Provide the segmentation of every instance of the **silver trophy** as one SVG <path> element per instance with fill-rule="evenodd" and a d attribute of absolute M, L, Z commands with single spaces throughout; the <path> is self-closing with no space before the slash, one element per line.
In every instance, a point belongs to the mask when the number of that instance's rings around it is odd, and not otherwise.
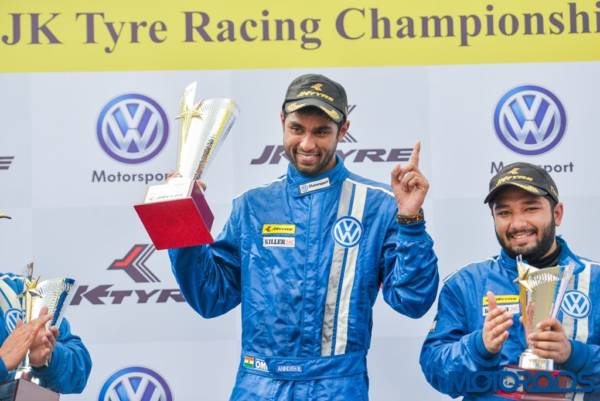
<path fill-rule="evenodd" d="M 182 178 L 194 180 L 200 178 L 212 160 L 214 155 L 228 135 L 239 113 L 236 103 L 232 99 L 222 98 L 215 98 L 202 100 L 195 102 L 195 98 L 197 83 L 195 82 L 185 88 L 181 106 L 182 110 L 178 117 L 181 121 L 179 145 L 179 153 L 177 169 Z"/>
<path fill-rule="evenodd" d="M 571 264 L 564 266 L 537 268 L 523 262 L 520 255 L 517 259 L 518 279 L 522 315 L 526 336 L 534 332 L 538 323 L 549 318 L 556 318 L 565 294 L 568 284 L 572 277 L 575 266 Z M 519 357 L 519 367 L 524 369 L 554 370 L 554 360 L 542 358 L 534 354 L 528 347 Z"/>
<path fill-rule="evenodd" d="M 138 214 L 157 249 L 173 248 L 212 243 L 213 239 L 210 233 L 213 215 L 196 180 L 200 179 L 214 158 L 217 151 L 228 135 L 239 113 L 236 103 L 232 99 L 218 98 L 195 100 L 197 83 L 193 82 L 185 88 L 178 119 L 180 119 L 180 129 L 177 168 L 177 175 L 164 184 L 149 187 L 143 204 L 134 205 Z"/>
<path fill-rule="evenodd" d="M 46 307 L 52 318 L 47 324 L 46 328 L 48 329 L 52 326 L 59 326 L 63 318 L 64 312 L 74 293 L 75 284 L 75 280 L 70 278 L 57 278 L 40 281 L 39 278 L 33 278 L 33 262 L 27 266 L 27 274 L 24 280 L 24 286 L 23 291 L 20 297 L 24 323 L 28 323 L 37 318 L 42 308 Z M 29 354 L 27 354 L 17 370 L 16 377 L 30 376 L 32 368 L 29 361 Z"/>

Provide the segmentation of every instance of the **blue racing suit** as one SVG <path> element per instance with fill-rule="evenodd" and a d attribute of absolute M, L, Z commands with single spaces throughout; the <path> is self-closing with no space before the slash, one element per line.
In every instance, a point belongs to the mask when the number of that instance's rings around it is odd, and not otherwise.
<path fill-rule="evenodd" d="M 490 259 L 468 265 L 446 279 L 439 297 L 437 315 L 433 326 L 421 350 L 420 363 L 428 382 L 439 391 L 454 397 L 463 396 L 465 400 L 502 400 L 510 397 L 497 394 L 493 391 L 483 392 L 469 391 L 478 388 L 466 386 L 469 376 L 477 372 L 502 370 L 508 365 L 518 365 L 519 357 L 526 347 L 524 328 L 519 321 L 520 309 L 518 302 L 519 289 L 515 280 L 518 275 L 515 261 L 502 251 L 500 255 Z M 566 265 L 574 261 L 576 269 L 557 317 L 571 342 L 572 350 L 570 358 L 563 364 L 554 365 L 556 369 L 582 375 L 594 382 L 588 389 L 600 385 L 600 314 L 593 311 L 593 304 L 600 305 L 600 265 L 573 254 L 562 238 L 556 238 L 561 247 L 558 265 Z M 482 329 L 487 309 L 487 291 L 492 291 L 496 296 L 499 306 L 515 312 L 513 324 L 509 330 L 509 336 L 498 355 L 489 353 L 483 344 Z M 600 399 L 600 392 L 577 392 L 575 400 Z"/>
<path fill-rule="evenodd" d="M 399 312 L 413 318 L 421 317 L 431 306 L 435 298 L 438 284 L 437 259 L 423 222 L 401 226 L 396 219 L 397 207 L 395 199 L 388 187 L 359 177 L 349 172 L 338 157 L 336 166 L 324 174 L 313 177 L 304 176 L 290 164 L 287 175 L 266 186 L 249 191 L 234 200 L 231 215 L 222 232 L 212 245 L 169 250 L 175 276 L 186 300 L 198 313 L 207 318 L 223 314 L 242 303 L 242 353 L 236 383 L 230 400 L 352 400 L 363 401 L 368 399 L 368 382 L 366 370 L 366 356 L 371 337 L 372 309 L 381 286 L 386 302 Z"/>
<path fill-rule="evenodd" d="M 81 393 L 86 385 L 91 369 L 92 363 L 89 353 L 78 336 L 73 335 L 70 330 L 70 326 L 66 319 L 63 319 L 59 327 L 59 335 L 55 344 L 48 367 L 33 368 L 32 375 L 40 380 L 41 385 L 56 392 L 65 394 L 72 393 Z M 23 292 L 24 282 L 22 277 L 11 274 L 2 274 L 0 278 L 0 303 L 4 324 L 0 324 L 0 339 L 2 344 L 14 329 L 17 321 L 22 317 L 19 295 Z M 14 379 L 15 371 L 8 371 L 3 361 L 0 357 L 0 383 Z"/>

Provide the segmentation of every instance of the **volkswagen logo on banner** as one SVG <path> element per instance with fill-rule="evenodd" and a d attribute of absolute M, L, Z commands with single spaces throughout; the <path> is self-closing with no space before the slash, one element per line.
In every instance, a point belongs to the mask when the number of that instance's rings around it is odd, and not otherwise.
<path fill-rule="evenodd" d="M 513 151 L 525 155 L 539 155 L 552 149 L 560 142 L 565 132 L 567 122 L 565 111 L 562 104 L 554 94 L 544 88 L 536 86 L 521 86 L 511 90 L 502 97 L 495 110 L 494 121 L 496 134 L 503 144 Z"/>
<path fill-rule="evenodd" d="M 101 111 L 97 124 L 97 135 L 100 145 L 107 154 L 114 159 L 126 163 L 141 163 L 151 159 L 159 153 L 167 142 L 168 134 L 168 121 L 165 113 L 158 103 L 146 96 L 138 94 L 126 94 L 111 100 Z"/>
<path fill-rule="evenodd" d="M 561 305 L 561 310 L 568 315 L 574 318 L 583 318 L 587 317 L 590 313 L 592 307 L 591 302 L 588 296 L 582 292 L 576 290 L 572 290 L 567 292 L 564 297 L 563 301 Z"/>
<path fill-rule="evenodd" d="M 12 308 L 7 310 L 4 316 L 5 318 L 5 323 L 7 330 L 9 333 L 13 331 L 16 327 L 16 325 L 19 320 L 23 320 L 23 311 L 19 309 L 16 309 Z"/>
<path fill-rule="evenodd" d="M 155 401 L 173 401 L 171 392 L 164 379 L 155 372 L 147 368 L 141 367 L 130 367 L 120 370 L 111 376 L 102 387 L 98 401 L 144 401 L 148 400 Z"/>
<path fill-rule="evenodd" d="M 333 236 L 336 242 L 343 247 L 347 247 L 347 248 L 355 246 L 359 242 L 362 235 L 362 225 L 357 219 L 353 217 L 346 216 L 338 219 L 333 228 Z"/>

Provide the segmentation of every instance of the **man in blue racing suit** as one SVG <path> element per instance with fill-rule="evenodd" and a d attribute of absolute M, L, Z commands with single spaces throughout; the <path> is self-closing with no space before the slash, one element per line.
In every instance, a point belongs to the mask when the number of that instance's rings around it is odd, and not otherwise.
<path fill-rule="evenodd" d="M 11 274 L 1 274 L 0 279 L 0 308 L 2 312 L 4 323 L 0 325 L 0 383 L 14 379 L 16 369 L 29 350 L 29 362 L 32 367 L 31 376 L 39 380 L 40 385 L 59 393 L 81 393 L 86 385 L 92 366 L 90 355 L 78 336 L 72 334 L 67 320 L 63 319 L 59 327 L 52 326 L 49 330 L 44 326 L 52 319 L 45 308 L 41 316 L 26 324 L 22 323 L 21 301 L 18 296 L 23 293 L 24 281 L 22 277 Z"/>
<path fill-rule="evenodd" d="M 438 284 L 437 261 L 432 241 L 426 231 L 421 207 L 429 186 L 418 167 L 419 143 L 406 166 L 397 165 L 392 172 L 391 187 L 362 178 L 349 172 L 336 154 L 336 146 L 348 130 L 346 93 L 342 86 L 322 75 L 309 74 L 298 77 L 289 86 L 281 113 L 285 150 L 290 163 L 286 175 L 263 187 L 250 190 L 234 200 L 231 214 L 221 234 L 213 245 L 170 250 L 173 271 L 186 300 L 199 314 L 208 318 L 224 314 L 241 303 L 243 335 L 240 365 L 231 400 L 368 400 L 366 357 L 371 337 L 372 311 L 380 286 L 386 302 L 399 312 L 413 318 L 421 317 L 434 302 Z"/>
<path fill-rule="evenodd" d="M 600 303 L 600 265 L 576 255 L 570 250 L 565 240 L 555 235 L 556 226 L 560 225 L 563 215 L 563 205 L 559 202 L 556 184 L 544 169 L 527 163 L 514 163 L 503 168 L 490 182 L 490 191 L 485 200 L 490 205 L 497 237 L 502 249 L 499 256 L 467 265 L 446 280 L 439 296 L 437 315 L 433 326 L 422 348 L 420 362 L 428 382 L 439 391 L 454 397 L 463 396 L 465 400 L 492 400 L 513 399 L 518 394 L 501 387 L 485 391 L 486 386 L 473 386 L 471 380 L 480 372 L 507 372 L 507 365 L 519 365 L 519 355 L 528 347 L 539 357 L 554 360 L 554 368 L 567 372 L 588 382 L 585 391 L 581 386 L 574 396 L 574 400 L 600 399 L 600 394 L 593 389 L 600 384 L 600 314 L 593 312 L 593 303 Z M 540 323 L 539 329 L 527 336 L 521 323 L 517 278 L 516 255 L 522 255 L 529 265 L 540 268 L 574 263 L 575 269 L 556 319 L 546 319 Z"/>

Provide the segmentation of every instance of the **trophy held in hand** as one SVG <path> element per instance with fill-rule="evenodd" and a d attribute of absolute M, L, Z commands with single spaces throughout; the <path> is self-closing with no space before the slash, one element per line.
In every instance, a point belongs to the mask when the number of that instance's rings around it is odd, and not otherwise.
<path fill-rule="evenodd" d="M 47 308 L 50 319 L 41 330 L 47 330 L 53 326 L 59 327 L 65 310 L 74 293 L 75 280 L 68 278 L 56 278 L 42 281 L 33 278 L 33 264 L 29 264 L 27 275 L 24 279 L 23 291 L 19 296 L 24 324 L 28 324 L 39 316 L 42 309 Z M 15 373 L 15 380 L 0 385 L 0 401 L 58 401 L 60 397 L 58 393 L 40 386 L 30 363 L 28 352 Z M 12 294 L 2 294 L 3 299 L 9 299 Z M 0 293 L 5 291 L 0 288 Z"/>
<path fill-rule="evenodd" d="M 213 243 L 213 238 L 210 231 L 214 217 L 207 203 L 202 189 L 197 182 L 211 161 L 228 134 L 239 113 L 237 106 L 231 99 L 207 99 L 195 102 L 196 82 L 186 87 L 182 101 L 182 108 L 178 117 L 181 121 L 180 126 L 179 149 L 177 167 L 178 176 L 170 178 L 165 184 L 151 186 L 148 190 L 143 204 L 139 204 L 134 206 L 154 245 L 158 249 L 176 248 Z"/>
<path fill-rule="evenodd" d="M 541 321 L 551 318 L 556 318 L 575 268 L 573 264 L 543 268 L 537 268 L 524 263 L 519 255 L 517 261 L 519 293 L 522 321 L 526 337 L 537 330 L 538 325 Z M 540 357 L 528 347 L 519 357 L 519 366 L 507 366 L 507 370 L 519 375 L 528 374 L 534 383 L 527 386 L 523 386 L 517 391 L 511 394 L 511 398 L 518 400 L 537 401 L 564 401 L 572 399 L 573 384 L 569 376 L 563 375 L 560 370 L 555 370 L 554 360 Z"/>

